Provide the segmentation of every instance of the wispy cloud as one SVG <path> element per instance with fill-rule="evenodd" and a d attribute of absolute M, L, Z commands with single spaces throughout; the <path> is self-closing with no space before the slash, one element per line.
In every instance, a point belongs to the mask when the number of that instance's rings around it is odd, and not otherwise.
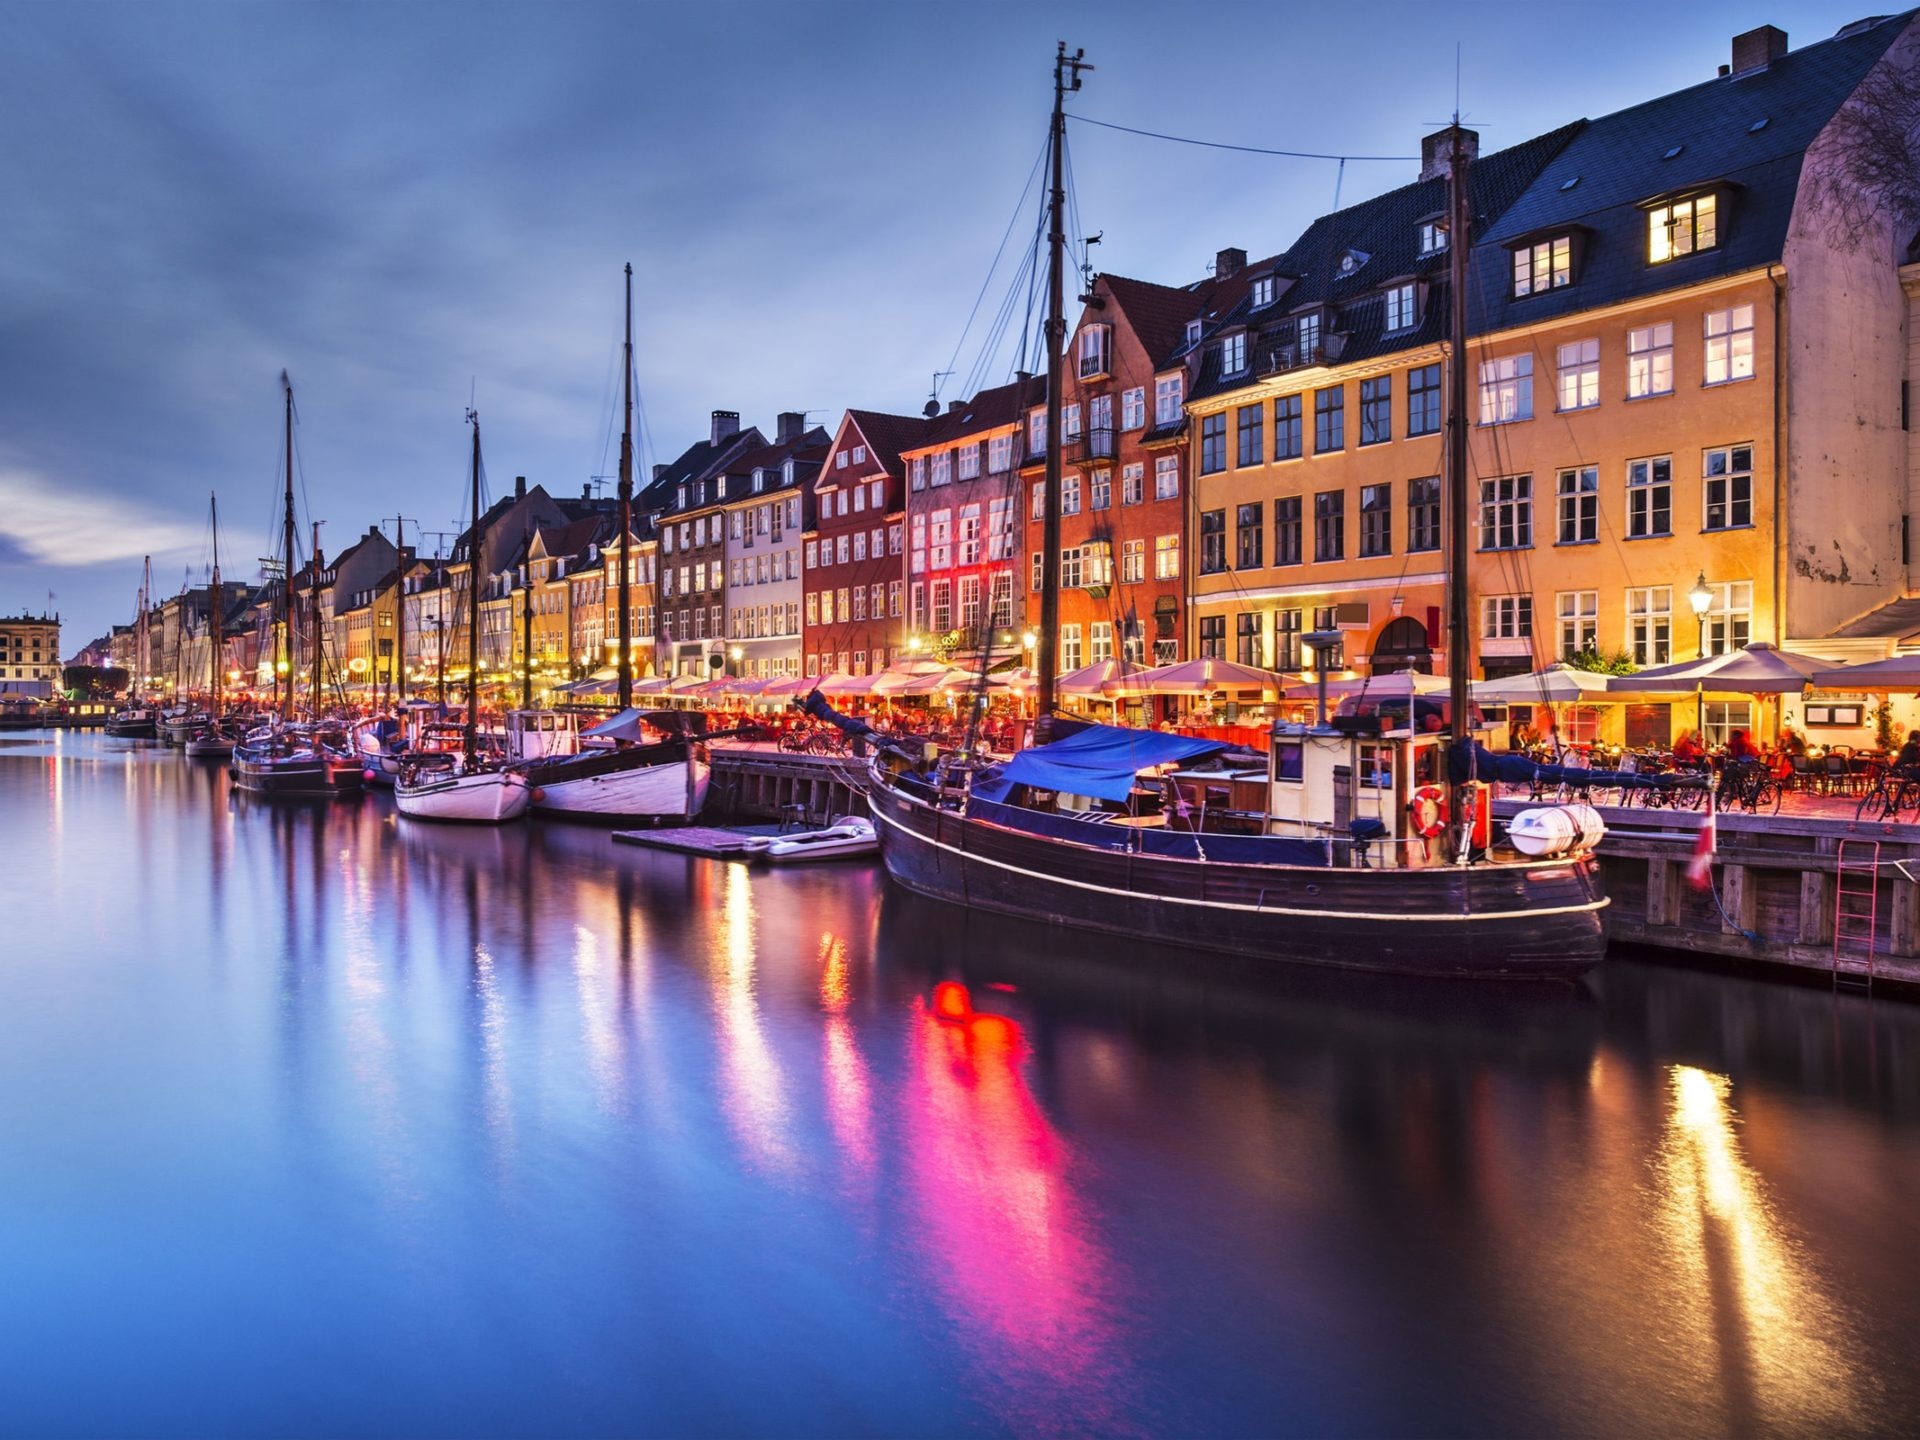
<path fill-rule="evenodd" d="M 64 487 L 42 475 L 0 464 L 0 557 L 16 562 L 59 568 L 86 567 L 149 555 L 170 557 L 197 551 L 203 540 L 200 528 L 122 499 L 103 504 L 99 496 Z"/>

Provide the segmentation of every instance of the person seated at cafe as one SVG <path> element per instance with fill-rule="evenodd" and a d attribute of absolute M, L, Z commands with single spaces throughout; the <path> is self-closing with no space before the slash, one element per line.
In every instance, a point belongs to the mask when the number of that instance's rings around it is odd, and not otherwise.
<path fill-rule="evenodd" d="M 1804 757 L 1807 752 L 1806 741 L 1790 727 L 1783 726 L 1780 733 L 1779 749 L 1782 754 L 1791 757 Z"/>
<path fill-rule="evenodd" d="M 1737 729 L 1730 735 L 1727 748 L 1727 757 L 1733 761 L 1751 761 L 1760 759 L 1760 752 L 1745 729 Z"/>
<path fill-rule="evenodd" d="M 1914 730 L 1909 732 L 1906 742 L 1897 753 L 1892 763 L 1892 768 L 1899 770 L 1907 770 L 1920 769 L 1920 730 Z"/>
<path fill-rule="evenodd" d="M 1697 764 L 1705 758 L 1706 752 L 1696 733 L 1691 730 L 1683 733 L 1674 742 L 1672 752 L 1673 759 L 1676 764 Z"/>

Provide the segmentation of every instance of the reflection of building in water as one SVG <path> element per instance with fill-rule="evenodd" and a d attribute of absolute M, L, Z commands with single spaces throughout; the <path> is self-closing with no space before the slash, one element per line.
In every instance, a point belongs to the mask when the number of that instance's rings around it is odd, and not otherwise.
<path fill-rule="evenodd" d="M 717 1024 L 724 1112 L 749 1161 L 786 1170 L 796 1163 L 787 1135 L 789 1116 L 782 1075 L 763 1028 L 756 991 L 756 959 L 755 912 L 750 880 L 745 866 L 727 866 L 720 922 L 720 954 L 711 965 L 713 1002 Z"/>
<path fill-rule="evenodd" d="M 1095 1241 L 1096 1227 L 1083 1213 L 1067 1174 L 1071 1157 L 1031 1093 L 1021 1070 L 1027 1053 L 1021 1027 L 1011 1019 L 979 1012 L 948 1019 L 919 1006 L 911 1018 L 913 1075 L 906 1099 L 907 1171 L 924 1238 L 919 1249 L 929 1280 L 966 1346 L 992 1375 L 981 1396 L 1017 1431 L 1113 1432 L 1127 1413 L 1129 1387 L 1111 1312 L 1112 1266 Z"/>
<path fill-rule="evenodd" d="M 1822 1292 L 1812 1266 L 1781 1229 L 1758 1176 L 1741 1153 L 1728 1079 L 1684 1065 L 1671 1068 L 1671 1109 L 1660 1150 L 1661 1225 L 1681 1311 L 1698 1342 L 1692 1360 L 1720 1378 L 1728 1421 L 1738 1433 L 1756 1430 L 1818 1433 L 1853 1427 L 1872 1409 L 1866 1390 L 1874 1383 L 1848 1358 L 1848 1328 Z"/>
<path fill-rule="evenodd" d="M 839 936 L 829 932 L 821 936 L 819 998 L 824 1013 L 823 1062 L 826 1107 L 843 1162 L 864 1179 L 872 1176 L 875 1162 L 871 1107 L 871 1088 L 865 1059 L 860 1052 L 848 1015 L 851 993 L 846 944 Z"/>

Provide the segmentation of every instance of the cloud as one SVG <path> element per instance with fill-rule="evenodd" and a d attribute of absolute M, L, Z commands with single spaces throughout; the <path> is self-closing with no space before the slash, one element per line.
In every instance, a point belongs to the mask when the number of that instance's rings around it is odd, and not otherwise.
<path fill-rule="evenodd" d="M 66 488 L 42 476 L 21 469 L 0 467 L 0 561 L 65 568 L 86 567 L 149 555 L 170 555 L 198 550 L 203 538 L 201 529 L 120 498 L 111 499 Z"/>

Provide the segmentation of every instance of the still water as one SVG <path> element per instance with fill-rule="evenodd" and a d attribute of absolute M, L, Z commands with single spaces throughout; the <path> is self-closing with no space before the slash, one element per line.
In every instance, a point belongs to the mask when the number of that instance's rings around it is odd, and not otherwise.
<path fill-rule="evenodd" d="M 230 793 L 223 771 L 134 743 L 68 734 L 0 745 L 0 1434 L 571 1434 L 1836 1435 L 1912 1431 L 1920 1390 L 1920 1008 L 1619 962 L 1578 988 L 1431 989 L 1349 977 L 1258 977 L 958 913 L 898 894 L 864 864 L 767 873 L 610 845 L 602 833 L 535 823 L 502 831 L 433 829 L 396 819 L 387 801 L 279 808 Z M 963 1025 L 933 1015 L 933 986 L 964 980 L 978 1014 Z"/>

